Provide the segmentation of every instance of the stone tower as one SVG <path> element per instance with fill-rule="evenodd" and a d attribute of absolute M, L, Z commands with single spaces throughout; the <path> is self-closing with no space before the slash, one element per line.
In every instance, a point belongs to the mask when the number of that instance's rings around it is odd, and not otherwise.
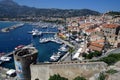
<path fill-rule="evenodd" d="M 23 48 L 16 49 L 14 53 L 14 56 L 15 66 L 17 74 L 18 80 L 31 80 L 31 73 L 30 68 L 30 64 L 35 63 L 36 63 L 37 57 L 37 55 L 38 51 L 33 47 L 21 47 Z"/>

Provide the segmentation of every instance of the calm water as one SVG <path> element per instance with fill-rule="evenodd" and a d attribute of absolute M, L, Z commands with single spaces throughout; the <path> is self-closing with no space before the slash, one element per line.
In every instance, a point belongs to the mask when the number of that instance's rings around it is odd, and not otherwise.
<path fill-rule="evenodd" d="M 19 28 L 9 32 L 10 33 L 4 33 L 0 32 L 0 52 L 5 52 L 5 53 L 13 51 L 15 47 L 22 44 L 23 45 L 27 45 L 31 43 L 32 42 L 39 51 L 38 57 L 37 61 L 38 59 L 38 63 L 39 62 L 49 61 L 50 56 L 54 53 L 52 52 L 57 52 L 59 47 L 60 47 L 60 45 L 55 43 L 51 42 L 45 44 L 41 44 L 39 43 L 39 39 L 38 37 L 34 38 L 30 35 L 32 34 L 28 34 L 28 31 L 31 31 L 33 28 L 33 26 L 28 24 L 25 24 L 23 27 Z M 18 22 L 0 22 L 0 29 L 2 29 L 2 28 L 11 26 L 17 23 Z M 3 63 L 1 66 L 9 68 L 14 68 L 14 61 L 13 59 L 9 62 Z M 47 29 L 40 29 L 38 30 L 45 31 L 57 31 L 57 29 L 53 29 L 49 28 Z M 46 37 L 50 37 L 54 35 L 52 34 L 44 34 L 44 35 L 39 38 L 41 38 Z"/>

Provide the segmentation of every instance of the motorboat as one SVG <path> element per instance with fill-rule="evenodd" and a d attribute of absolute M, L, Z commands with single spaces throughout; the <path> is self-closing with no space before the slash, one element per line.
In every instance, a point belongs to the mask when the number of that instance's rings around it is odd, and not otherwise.
<path fill-rule="evenodd" d="M 16 47 L 15 46 L 15 50 L 20 49 L 24 47 L 24 45 L 20 45 Z"/>
<path fill-rule="evenodd" d="M 68 50 L 68 48 L 66 48 L 66 45 L 62 45 L 58 50 L 60 51 L 67 52 Z"/>
<path fill-rule="evenodd" d="M 53 54 L 50 58 L 51 61 L 57 61 L 61 56 L 61 52 L 56 52 L 58 53 L 53 53 Z"/>
<path fill-rule="evenodd" d="M 0 56 L 0 60 L 3 61 L 10 61 L 11 57 L 7 57 L 3 56 L 1 58 Z"/>
<path fill-rule="evenodd" d="M 38 29 L 33 29 L 32 31 L 32 35 L 35 36 L 39 36 L 43 33 L 42 32 L 37 30 Z"/>

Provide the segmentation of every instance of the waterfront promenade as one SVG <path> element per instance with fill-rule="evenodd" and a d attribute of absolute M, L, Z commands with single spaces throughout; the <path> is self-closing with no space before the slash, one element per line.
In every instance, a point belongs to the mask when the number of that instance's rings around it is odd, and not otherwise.
<path fill-rule="evenodd" d="M 57 36 L 57 38 L 65 44 L 69 46 L 70 47 L 75 48 L 75 46 L 69 43 L 69 42 L 62 39 Z"/>

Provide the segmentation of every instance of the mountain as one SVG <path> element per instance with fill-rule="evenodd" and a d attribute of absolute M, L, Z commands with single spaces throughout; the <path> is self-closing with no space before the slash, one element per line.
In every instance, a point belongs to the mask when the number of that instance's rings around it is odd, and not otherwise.
<path fill-rule="evenodd" d="M 93 15 L 97 15 L 101 14 L 99 12 L 87 9 L 45 9 L 30 7 L 26 6 L 22 6 L 18 4 L 12 0 L 3 0 L 1 1 L 0 2 L 0 15 L 1 19 L 3 16 L 4 18 L 7 17 L 9 18 L 16 17 L 14 18 L 19 17 L 34 16 L 38 17 L 36 16 L 54 17 L 69 17 L 80 16 Z"/>

